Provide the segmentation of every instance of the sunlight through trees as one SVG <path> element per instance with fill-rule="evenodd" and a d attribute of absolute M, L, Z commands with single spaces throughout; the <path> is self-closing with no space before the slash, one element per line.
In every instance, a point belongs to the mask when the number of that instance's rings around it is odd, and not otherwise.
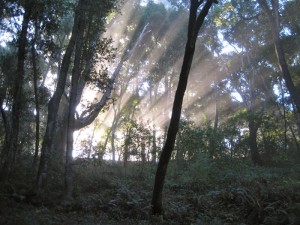
<path fill-rule="evenodd" d="M 173 187 L 176 193 L 190 188 L 194 192 L 208 191 L 202 182 L 215 185 L 214 175 L 219 179 L 236 164 L 251 174 L 251 168 L 256 171 L 288 165 L 298 166 L 300 156 L 300 51 L 300 4 L 299 0 L 219 0 L 148 0 L 25 0 L 0 0 L 0 190 L 13 192 L 18 201 L 40 205 L 50 200 L 46 198 L 49 193 L 60 193 L 55 202 L 63 202 L 63 207 L 74 204 L 80 197 L 80 188 L 84 188 L 83 180 L 90 184 L 89 176 L 94 176 L 109 187 L 113 181 L 118 192 L 126 195 L 128 208 L 147 203 L 142 210 L 169 217 L 171 213 L 170 197 Z M 266 205 L 256 205 L 255 197 L 244 194 L 243 204 L 255 208 L 243 222 L 235 217 L 225 219 L 218 223 L 272 224 L 267 216 L 270 211 L 261 213 Z M 131 182 L 116 180 L 136 176 L 147 190 L 144 198 L 139 198 L 127 189 Z M 280 208 L 285 217 L 274 209 L 282 220 L 282 224 L 297 224 L 296 205 L 286 209 Z M 109 210 L 122 204 L 121 194 L 99 210 Z M 200 211 L 199 201 L 194 199 L 192 205 L 176 209 L 181 213 L 189 207 L 193 210 Z M 153 216 L 153 223 L 163 223 L 164 218 Z M 201 220 L 194 214 L 189 224 L 194 224 Z M 17 182 L 20 177 L 26 179 L 26 185 Z M 163 187 L 168 191 L 163 204 Z M 237 190 L 230 193 L 237 196 L 242 194 Z M 217 168 L 225 165 L 224 173 Z M 290 174 L 289 180 L 297 179 Z M 212 219 L 206 224 L 214 224 Z"/>

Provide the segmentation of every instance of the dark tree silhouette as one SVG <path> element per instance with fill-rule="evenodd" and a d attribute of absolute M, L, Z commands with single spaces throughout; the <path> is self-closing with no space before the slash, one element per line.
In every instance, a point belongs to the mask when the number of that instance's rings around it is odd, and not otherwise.
<path fill-rule="evenodd" d="M 25 70 L 26 46 L 28 41 L 27 38 L 28 29 L 32 12 L 32 3 L 33 2 L 29 1 L 25 3 L 24 8 L 25 12 L 24 13 L 21 31 L 18 40 L 18 54 L 17 58 L 18 60 L 16 74 L 16 78 L 14 82 L 14 87 L 12 111 L 12 121 L 7 134 L 5 138 L 5 145 L 4 150 L 5 148 L 4 156 L 5 154 L 5 159 L 0 176 L 1 179 L 5 180 L 9 178 L 10 172 L 15 161 L 17 150 L 19 138 L 20 128 L 20 120 L 22 100 L 23 83 L 24 83 Z"/>
<path fill-rule="evenodd" d="M 199 7 L 204 3 L 204 0 L 191 0 L 190 5 L 190 10 L 188 28 L 188 39 L 186 44 L 184 57 L 180 75 L 179 80 L 178 86 L 175 94 L 175 98 L 173 104 L 172 115 L 170 123 L 167 134 L 167 138 L 160 157 L 156 174 L 155 178 L 155 182 L 153 191 L 152 202 L 152 214 L 163 214 L 162 199 L 162 193 L 166 174 L 169 161 L 174 147 L 176 136 L 178 131 L 183 99 L 185 92 L 195 50 L 195 46 L 198 34 L 201 27 L 213 3 L 217 1 L 213 0 L 207 0 L 199 14 L 198 11 Z"/>

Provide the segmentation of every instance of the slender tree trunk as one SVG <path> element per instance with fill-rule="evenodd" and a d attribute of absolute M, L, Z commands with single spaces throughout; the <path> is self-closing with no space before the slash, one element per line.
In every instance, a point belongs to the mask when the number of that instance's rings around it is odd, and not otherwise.
<path fill-rule="evenodd" d="M 155 126 L 153 126 L 152 142 L 152 149 L 151 153 L 152 157 L 151 160 L 154 165 L 156 163 L 157 147 L 156 140 L 157 142 L 156 133 Z"/>
<path fill-rule="evenodd" d="M 107 148 L 108 141 L 111 134 L 111 130 L 108 130 L 106 136 L 103 146 L 102 151 L 103 149 L 104 153 L 103 151 L 104 155 Z"/>
<path fill-rule="evenodd" d="M 111 129 L 111 144 L 112 156 L 112 160 L 114 164 L 116 162 L 115 153 L 116 155 L 115 142 L 115 133 L 118 121 L 119 115 L 118 117 L 117 111 L 118 110 L 114 108 L 114 117 Z"/>
<path fill-rule="evenodd" d="M 252 70 L 249 75 L 249 85 L 250 99 L 248 111 L 248 119 L 249 133 L 249 137 L 248 142 L 250 150 L 252 162 L 256 165 L 262 166 L 262 161 L 259 152 L 257 142 L 257 134 L 259 127 L 261 123 L 260 121 L 262 117 L 262 113 L 257 113 L 257 108 L 255 92 L 255 82 L 254 78 L 255 72 L 255 68 L 252 66 L 249 54 L 247 54 L 248 65 L 250 65 Z"/>
<path fill-rule="evenodd" d="M 151 144 L 151 140 L 149 145 L 150 147 L 152 143 L 151 158 L 152 156 L 151 161 L 154 165 L 156 163 L 157 153 L 156 136 L 155 115 L 155 111 L 153 107 L 152 107 L 151 111 L 152 115 L 152 130 L 153 128 L 152 137 L 152 142 Z M 154 88 L 153 93 L 153 98 L 152 95 L 152 89 L 153 85 L 151 83 L 150 88 L 150 105 L 152 105 L 152 106 L 156 103 L 157 99 L 157 96 L 158 88 Z"/>
<path fill-rule="evenodd" d="M 114 164 L 116 161 L 116 155 L 115 138 L 115 134 L 117 127 L 120 122 L 121 112 L 121 104 L 124 94 L 126 91 L 127 86 L 128 82 L 126 85 L 126 88 L 121 87 L 121 90 L 119 96 L 119 101 L 117 102 L 117 106 L 113 105 L 114 116 L 113 119 L 111 129 L 111 142 L 112 160 Z"/>
<path fill-rule="evenodd" d="M 176 136 L 178 131 L 181 113 L 184 94 L 185 92 L 195 50 L 195 46 L 197 38 L 197 36 L 206 16 L 213 2 L 212 0 L 207 0 L 201 11 L 199 15 L 197 15 L 198 8 L 204 1 L 191 0 L 189 21 L 188 30 L 188 39 L 186 45 L 185 52 L 178 85 L 175 95 L 172 112 L 172 116 L 167 134 L 167 138 L 161 154 L 156 173 L 152 199 L 152 214 L 163 214 L 162 199 L 162 193 L 166 174 L 169 161 L 174 147 Z"/>
<path fill-rule="evenodd" d="M 284 128 L 284 149 L 287 150 L 287 124 L 286 111 L 285 104 L 284 93 L 285 95 L 282 83 L 282 79 L 280 79 L 280 83 L 281 99 L 281 103 L 283 111 Z"/>
<path fill-rule="evenodd" d="M 92 135 L 89 139 L 87 153 L 87 158 L 89 159 L 93 157 L 94 159 L 95 155 L 96 154 L 92 155 L 93 143 L 93 142 L 95 134 L 95 132 L 97 124 L 95 123 L 93 128 Z"/>
<path fill-rule="evenodd" d="M 39 146 L 40 137 L 39 139 L 40 133 L 40 109 L 38 91 L 38 72 L 36 55 L 35 46 L 38 34 L 38 29 L 37 20 L 35 20 L 35 31 L 34 38 L 31 45 L 32 63 L 33 69 L 33 73 L 34 93 L 34 99 L 36 112 L 35 117 L 35 148 L 33 164 L 33 169 L 35 169 L 38 162 Z"/>
<path fill-rule="evenodd" d="M 142 165 L 145 165 L 146 161 L 147 161 L 146 156 L 146 143 L 142 140 L 140 140 L 141 144 L 141 157 Z"/>
<path fill-rule="evenodd" d="M 210 144 L 209 149 L 210 147 L 210 151 L 209 153 L 211 158 L 213 158 L 215 156 L 216 150 L 216 139 L 218 126 L 219 118 L 219 89 L 217 85 L 214 87 L 215 97 L 215 113 L 214 124 L 212 136 L 210 139 Z"/>
<path fill-rule="evenodd" d="M 14 163 L 17 151 L 19 139 L 19 134 L 20 122 L 22 99 L 22 92 L 25 73 L 24 67 L 25 65 L 27 38 L 28 28 L 32 11 L 32 1 L 27 1 L 25 4 L 25 11 L 22 24 L 22 27 L 18 41 L 18 58 L 16 76 L 15 80 L 13 97 L 12 116 L 12 121 L 11 128 L 8 135 L 6 135 L 5 146 L 5 161 L 0 175 L 0 179 L 4 179 L 4 180 L 8 179 L 13 165 Z"/>
<path fill-rule="evenodd" d="M 0 95 L 0 110 L 4 127 L 5 132 L 4 141 L 8 140 L 8 136 L 10 131 L 10 125 L 5 111 L 3 107 L 4 95 Z M 0 166 L 2 166 L 5 161 L 5 155 L 5 141 L 3 145 L 2 148 L 0 152 Z M 2 94 L 1 92 L 0 94 Z M 1 176 L 0 178 L 1 180 Z"/>
<path fill-rule="evenodd" d="M 129 157 L 129 146 L 130 142 L 131 128 L 128 128 L 126 134 L 124 145 L 123 161 L 123 165 L 125 169 L 127 168 L 127 164 Z"/>
<path fill-rule="evenodd" d="M 73 178 L 72 180 L 73 174 L 72 169 L 73 155 L 72 157 L 74 139 L 73 135 L 75 130 L 75 120 L 76 108 L 78 104 L 77 91 L 78 91 L 79 81 L 82 69 L 82 63 L 83 44 L 85 25 L 85 11 L 86 11 L 85 7 L 84 0 L 80 0 L 79 4 L 81 7 L 79 18 L 80 17 L 78 25 L 78 33 L 76 43 L 76 49 L 75 54 L 74 65 L 72 74 L 70 94 L 69 110 L 67 128 L 67 138 L 66 161 L 65 181 L 66 191 L 66 199 L 72 198 L 73 188 Z"/>

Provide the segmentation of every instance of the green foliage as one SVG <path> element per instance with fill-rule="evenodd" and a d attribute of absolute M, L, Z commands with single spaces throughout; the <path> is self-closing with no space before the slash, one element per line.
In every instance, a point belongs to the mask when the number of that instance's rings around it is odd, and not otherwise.
<path fill-rule="evenodd" d="M 196 156 L 199 152 L 203 152 L 207 151 L 207 144 L 205 140 L 205 136 L 206 136 L 205 130 L 195 126 L 195 124 L 191 122 L 185 121 L 181 121 L 179 131 L 177 135 L 177 139 L 175 149 L 174 147 L 174 152 L 176 152 L 176 158 L 180 159 L 181 160 L 190 160 L 196 157 Z"/>
<path fill-rule="evenodd" d="M 191 186 L 193 189 L 200 190 L 204 188 L 208 183 L 211 178 L 211 174 L 214 169 L 213 166 L 213 162 L 206 153 L 198 153 L 197 156 L 191 163 L 187 170 L 185 170 L 182 177 L 183 181 L 181 181 L 187 185 L 187 186 Z"/>
<path fill-rule="evenodd" d="M 217 27 L 228 26 L 237 20 L 235 13 L 235 10 L 234 1 L 232 2 L 226 2 L 226 3 L 216 7 L 216 10 L 214 10 L 214 21 L 213 21 Z"/>
<path fill-rule="evenodd" d="M 9 197 L 8 193 L 24 194 L 20 191 L 28 184 L 28 179 L 22 173 L 18 179 L 18 185 L 15 181 L 10 185 L 0 185 L 1 194 L 0 199 L 1 212 L 0 223 L 7 224 L 42 224 L 47 225 L 72 223 L 77 225 L 96 224 L 169 224 L 253 224 L 277 225 L 282 224 L 292 224 L 299 219 L 299 205 L 300 197 L 299 192 L 300 184 L 298 176 L 300 169 L 298 164 L 290 164 L 267 168 L 252 166 L 250 161 L 229 158 L 211 159 L 207 154 L 201 153 L 193 160 L 180 169 L 180 173 L 176 173 L 176 161 L 171 161 L 165 187 L 165 213 L 164 218 L 149 217 L 150 203 L 155 169 L 155 165 L 151 164 L 142 165 L 138 163 L 133 163 L 125 169 L 121 164 L 100 163 L 96 160 L 75 160 L 74 165 L 74 174 L 75 190 L 74 201 L 67 204 L 61 204 L 61 188 L 56 188 L 54 192 L 49 192 L 44 205 L 34 206 L 25 202 L 17 202 Z M 51 178 L 50 182 L 55 186 L 55 178 Z M 25 170 L 20 168 L 20 172 Z"/>
<path fill-rule="evenodd" d="M 140 161 L 143 163 L 150 161 L 151 153 L 153 145 L 153 128 L 148 124 L 138 123 L 137 121 L 130 119 L 125 118 L 124 121 L 120 127 L 119 131 L 121 131 L 126 135 L 120 139 L 122 140 L 117 140 L 123 144 L 121 145 L 122 149 L 123 159 L 129 160 L 130 156 L 131 156 L 136 160 Z"/>
<path fill-rule="evenodd" d="M 205 153 L 209 154 L 213 158 L 219 158 L 226 157 L 236 147 L 232 145 L 238 144 L 237 143 L 240 135 L 236 127 L 236 124 L 232 124 L 228 122 L 217 129 L 212 128 L 210 120 L 204 124 L 200 126 L 196 126 L 193 122 L 185 121 L 181 121 L 180 128 L 178 134 L 174 153 L 176 153 L 175 158 L 180 161 L 185 160 L 197 160 L 200 153 Z M 236 154 L 238 151 L 236 149 Z M 230 147 L 230 149 L 227 148 Z"/>

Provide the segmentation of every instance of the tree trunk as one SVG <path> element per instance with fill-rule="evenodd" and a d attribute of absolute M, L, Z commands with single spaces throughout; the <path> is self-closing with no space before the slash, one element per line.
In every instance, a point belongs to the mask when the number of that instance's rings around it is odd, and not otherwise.
<path fill-rule="evenodd" d="M 79 8 L 77 5 L 72 33 L 70 40 L 63 58 L 60 71 L 59 73 L 57 85 L 54 93 L 49 102 L 48 107 L 48 113 L 46 129 L 43 140 L 41 151 L 41 156 L 40 161 L 39 168 L 36 181 L 36 191 L 39 192 L 45 187 L 48 173 L 48 167 L 50 159 L 54 133 L 56 128 L 57 118 L 59 107 L 60 102 L 65 89 L 66 83 L 69 67 L 71 63 L 71 59 L 75 46 L 78 33 L 78 19 Z"/>
<path fill-rule="evenodd" d="M 151 153 L 152 157 L 151 160 L 154 165 L 156 163 L 157 147 L 156 140 L 157 142 L 156 133 L 155 126 L 153 126 L 152 141 L 152 149 Z"/>
<path fill-rule="evenodd" d="M 52 169 L 52 165 L 56 168 L 60 166 L 64 166 L 65 162 L 65 158 L 67 142 L 67 126 L 69 110 L 69 103 L 67 98 L 63 96 L 60 103 L 57 118 L 57 125 L 55 129 L 55 133 L 53 137 L 51 151 L 51 155 L 52 159 L 50 164 Z"/>
<path fill-rule="evenodd" d="M 65 181 L 66 193 L 65 195 L 66 199 L 72 198 L 73 186 L 73 180 L 72 178 L 73 174 L 72 169 L 73 155 L 72 157 L 74 140 L 73 136 L 75 129 L 75 120 L 76 108 L 78 104 L 77 91 L 78 91 L 79 81 L 82 69 L 83 42 L 85 26 L 85 9 L 84 0 L 79 1 L 80 8 L 80 12 L 78 26 L 78 33 L 76 41 L 76 49 L 75 54 L 74 65 L 72 73 L 71 85 L 70 94 L 69 110 L 67 126 L 67 139 L 66 160 Z"/>
<path fill-rule="evenodd" d="M 119 118 L 119 111 L 120 113 L 119 109 L 117 114 L 117 109 L 115 108 L 113 108 L 114 112 L 114 114 L 111 130 L 111 143 L 112 159 L 113 163 L 117 162 L 116 161 L 116 157 L 115 153 L 116 155 L 115 142 L 115 133 Z"/>
<path fill-rule="evenodd" d="M 142 165 L 145 165 L 146 161 L 147 161 L 146 156 L 146 142 L 145 144 L 144 140 L 140 140 L 141 144 L 141 157 Z"/>
<path fill-rule="evenodd" d="M 212 137 L 210 138 L 210 142 L 209 149 L 210 147 L 209 153 L 211 158 L 213 158 L 215 156 L 216 150 L 216 141 L 218 129 L 219 117 L 219 100 L 220 96 L 219 92 L 219 88 L 217 85 L 214 87 L 215 97 L 215 110 L 214 125 L 212 133 Z"/>
<path fill-rule="evenodd" d="M 252 162 L 255 164 L 253 165 L 262 165 L 262 161 L 258 150 L 257 141 L 257 135 L 258 127 L 255 122 L 254 119 L 250 118 L 248 122 L 249 130 L 249 140 L 248 138 L 250 150 Z"/>
<path fill-rule="evenodd" d="M 124 145 L 123 161 L 123 165 L 125 169 L 127 168 L 127 164 L 129 157 L 129 146 L 130 142 L 131 128 L 128 128 L 126 134 Z"/>
<path fill-rule="evenodd" d="M 38 29 L 37 20 L 35 20 L 35 31 L 34 38 L 31 44 L 32 63 L 33 69 L 33 74 L 34 94 L 34 98 L 36 114 L 35 115 L 35 149 L 33 163 L 33 169 L 35 170 L 38 162 L 39 146 L 40 137 L 39 139 L 40 133 L 40 108 L 39 104 L 38 87 L 38 69 L 37 67 L 35 46 L 38 34 Z"/>
<path fill-rule="evenodd" d="M 18 58 L 16 76 L 15 80 L 13 97 L 12 116 L 12 122 L 11 127 L 8 133 L 10 135 L 6 135 L 5 146 L 5 161 L 0 175 L 0 179 L 4 179 L 4 180 L 8 179 L 13 165 L 14 163 L 18 146 L 19 136 L 20 121 L 22 100 L 22 92 L 25 72 L 24 68 L 25 64 L 26 51 L 27 39 L 28 28 L 32 11 L 31 7 L 32 3 L 31 1 L 26 1 L 24 8 L 25 10 L 23 18 L 22 27 L 18 41 Z"/>
<path fill-rule="evenodd" d="M 281 98 L 281 103 L 283 111 L 283 115 L 284 127 L 284 148 L 286 152 L 287 148 L 287 127 L 288 129 L 287 124 L 287 120 L 286 111 L 285 102 L 284 93 L 285 95 L 282 83 L 282 79 L 279 80 L 280 84 Z"/>
<path fill-rule="evenodd" d="M 5 133 L 4 140 L 7 140 L 8 138 L 7 136 L 9 135 L 10 127 L 10 125 L 7 117 L 6 112 L 3 107 L 3 102 L 5 97 L 4 97 L 5 95 L 1 93 L 0 94 L 0 107 L 1 115 L 4 127 Z M 0 162 L 0 166 L 2 166 L 3 160 L 4 162 L 5 154 L 5 142 L 4 145 L 0 152 L 0 157 L 1 161 Z"/>
<path fill-rule="evenodd" d="M 213 2 L 212 0 L 207 0 L 201 11 L 199 15 L 197 15 L 198 8 L 204 1 L 191 0 L 189 21 L 188 30 L 188 39 L 186 45 L 185 52 L 178 85 L 175 95 L 175 98 L 173 104 L 172 115 L 169 127 L 167 134 L 167 138 L 161 154 L 155 178 L 155 182 L 153 191 L 152 202 L 152 214 L 163 214 L 162 201 L 162 193 L 166 174 L 169 161 L 174 147 L 176 136 L 178 131 L 183 99 L 187 84 L 190 70 L 195 50 L 195 47 L 197 36 L 207 14 Z"/>

